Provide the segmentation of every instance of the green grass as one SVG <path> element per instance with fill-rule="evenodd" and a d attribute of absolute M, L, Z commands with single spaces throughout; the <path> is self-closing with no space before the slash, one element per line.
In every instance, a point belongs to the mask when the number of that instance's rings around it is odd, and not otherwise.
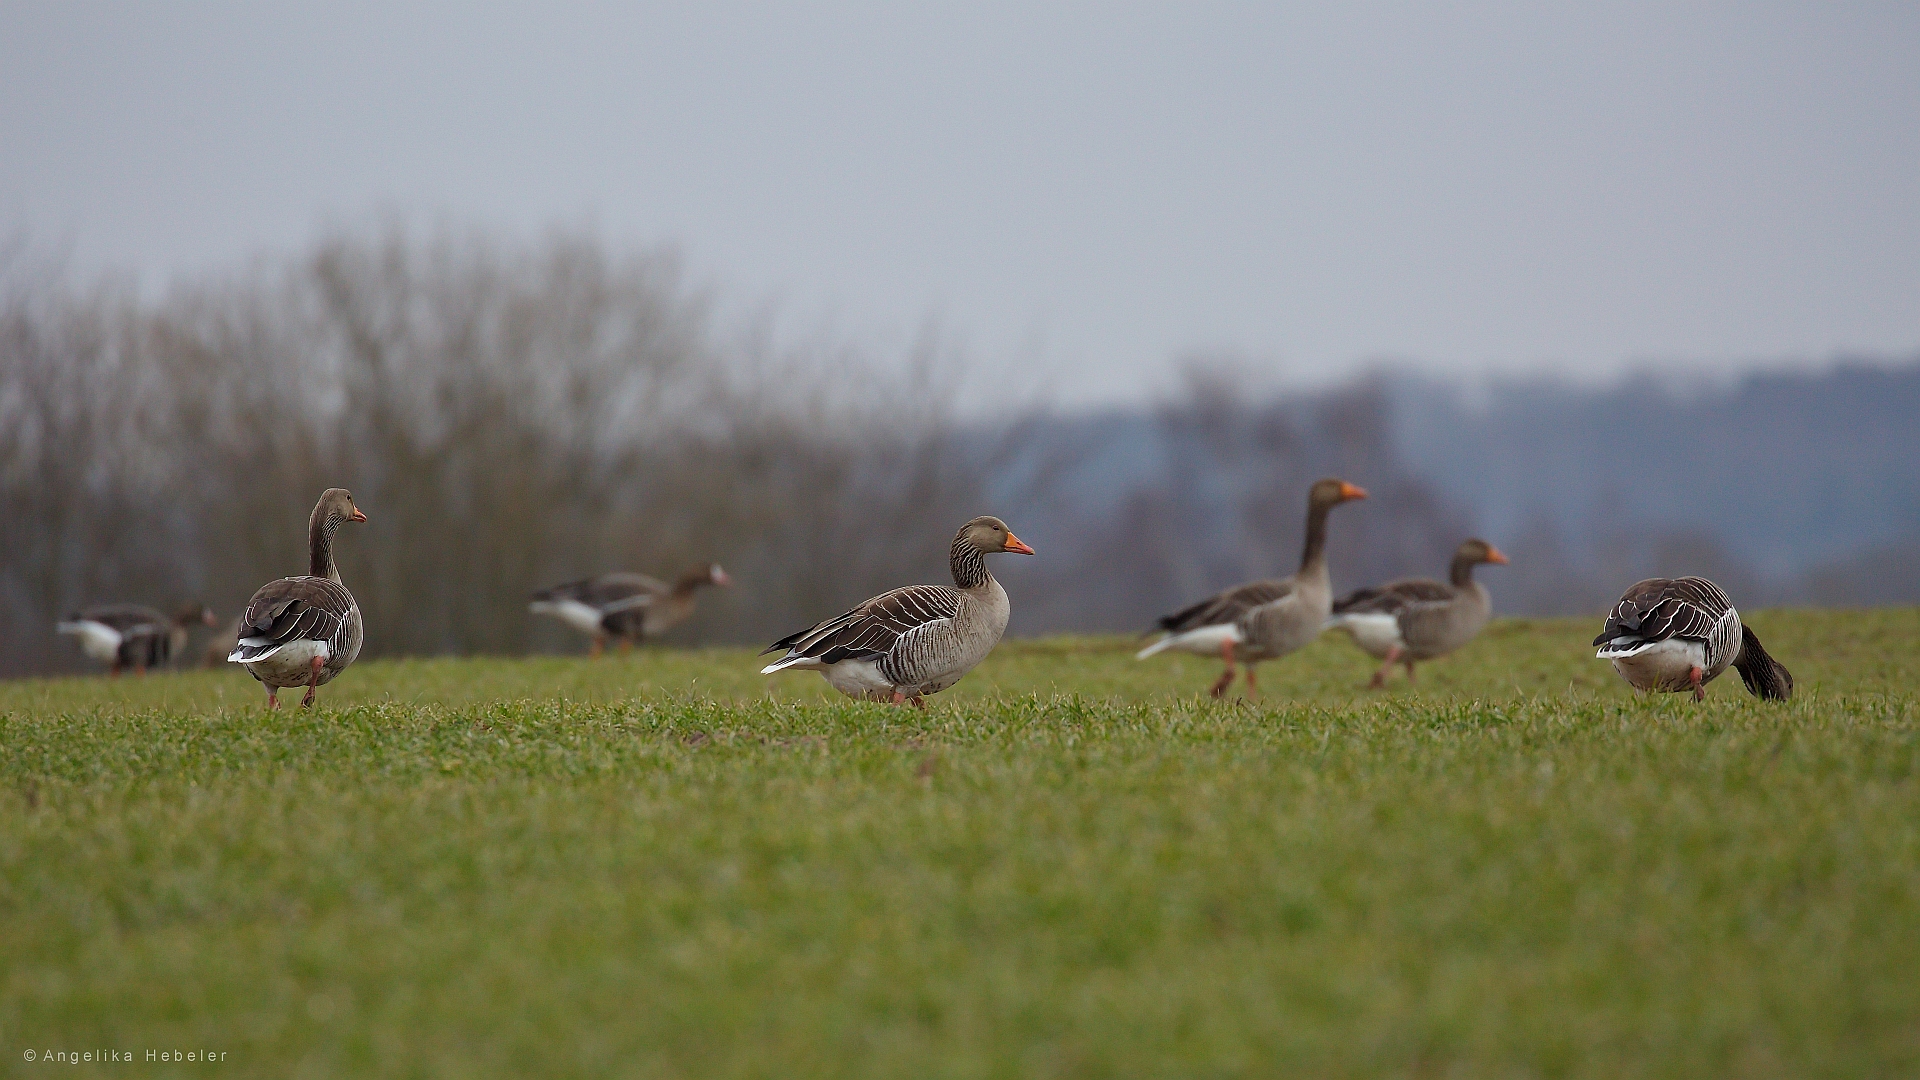
<path fill-rule="evenodd" d="M 363 662 L 323 691 L 321 709 L 265 712 L 259 688 L 236 672 L 0 684 L 0 1059 L 14 1075 L 435 1076 L 1879 1076 L 1920 1074 L 1920 611 L 1760 613 L 1755 626 L 1796 676 L 1798 699 L 1782 707 L 1754 702 L 1730 673 L 1704 702 L 1633 696 L 1585 646 L 1593 621 L 1500 621 L 1460 656 L 1424 667 L 1418 688 L 1366 693 L 1370 661 L 1337 636 L 1263 670 L 1264 701 L 1214 704 L 1198 697 L 1216 666 L 1193 656 L 1133 663 L 1128 641 L 1077 639 L 1009 643 L 926 713 L 844 701 L 811 674 L 763 678 L 745 651 L 652 652 L 616 658 Z M 225 1050 L 217 1065 L 42 1065 L 24 1050 Z"/>

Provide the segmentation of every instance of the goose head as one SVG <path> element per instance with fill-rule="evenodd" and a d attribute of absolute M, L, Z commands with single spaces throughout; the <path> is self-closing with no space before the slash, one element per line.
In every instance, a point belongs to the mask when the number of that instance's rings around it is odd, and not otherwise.
<path fill-rule="evenodd" d="M 1035 553 L 1031 547 L 1018 539 L 1000 519 L 990 516 L 981 516 L 971 520 L 961 529 L 960 538 L 977 550 L 986 553 L 1010 552 L 1031 555 Z"/>
<path fill-rule="evenodd" d="M 368 520 L 365 514 L 358 509 L 350 492 L 341 488 L 330 488 L 323 493 L 314 510 L 313 517 L 316 522 L 325 522 L 329 527 L 345 521 L 364 522 Z"/>
<path fill-rule="evenodd" d="M 1454 561 L 1471 565 L 1487 564 L 1504 565 L 1509 564 L 1509 559 L 1493 545 L 1479 538 L 1470 538 L 1459 545 L 1454 555 Z"/>
<path fill-rule="evenodd" d="M 1345 502 L 1366 499 L 1369 495 L 1364 489 L 1337 478 L 1327 478 L 1317 481 L 1311 488 L 1309 494 L 1309 509 L 1329 509 Z"/>
<path fill-rule="evenodd" d="M 707 569 L 705 583 L 716 587 L 729 587 L 732 583 L 732 579 L 718 563 L 711 563 Z"/>
<path fill-rule="evenodd" d="M 197 622 L 209 627 L 218 627 L 219 623 L 213 611 L 202 603 L 192 603 L 183 606 L 176 614 L 174 620 L 176 626 L 185 627 Z"/>

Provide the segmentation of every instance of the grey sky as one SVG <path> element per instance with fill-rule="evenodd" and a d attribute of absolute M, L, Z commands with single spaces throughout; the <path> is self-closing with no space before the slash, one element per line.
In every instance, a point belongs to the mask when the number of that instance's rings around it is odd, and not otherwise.
<path fill-rule="evenodd" d="M 884 348 L 910 338 L 929 316 L 985 363 L 1048 382 L 1073 401 L 1128 399 L 1164 382 L 1170 356 L 1195 349 L 1238 353 L 1294 377 L 1322 377 L 1379 357 L 1408 358 L 1441 370 L 1546 369 L 1591 375 L 1656 358 L 1716 364 L 1920 349 L 1920 6 L 1909 3 L 1163 5 L 624 5 L 585 6 L 186 4 L 5 3 L 0 6 L 0 226 L 96 266 L 160 275 L 300 246 L 323 224 L 386 208 L 530 231 L 553 222 L 592 224 L 616 243 L 673 241 L 731 297 L 775 301 L 788 328 L 833 330 Z"/>

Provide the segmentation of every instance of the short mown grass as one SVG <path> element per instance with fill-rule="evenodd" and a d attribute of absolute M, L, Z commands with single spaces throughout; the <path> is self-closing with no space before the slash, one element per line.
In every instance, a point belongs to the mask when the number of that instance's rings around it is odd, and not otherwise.
<path fill-rule="evenodd" d="M 746 650 L 654 651 L 604 659 L 365 661 L 323 690 L 320 709 L 267 711 L 259 688 L 237 671 L 0 684 L 0 1058 L 15 1075 L 502 1076 L 1884 1076 L 1920 1074 L 1920 612 L 1760 612 L 1752 621 L 1798 680 L 1795 702 L 1756 703 L 1728 674 L 1705 701 L 1635 697 L 1585 646 L 1595 621 L 1499 621 L 1468 650 L 1381 694 L 1361 689 L 1372 662 L 1335 635 L 1262 671 L 1263 700 L 1214 703 L 1200 696 L 1216 665 L 1195 656 L 1132 662 L 1130 642 L 1105 638 L 1010 642 L 926 713 L 837 699 L 811 674 L 763 678 Z M 46 1065 L 24 1054 L 97 1050 L 224 1050 L 216 1064 Z"/>

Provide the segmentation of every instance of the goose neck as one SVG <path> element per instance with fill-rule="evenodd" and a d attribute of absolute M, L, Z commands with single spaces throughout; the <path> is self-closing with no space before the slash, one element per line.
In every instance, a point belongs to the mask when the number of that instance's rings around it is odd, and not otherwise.
<path fill-rule="evenodd" d="M 316 577 L 324 577 L 336 583 L 341 581 L 332 550 L 333 535 L 341 519 L 331 514 L 316 512 L 310 523 L 310 558 L 309 575 Z"/>
<path fill-rule="evenodd" d="M 981 588 L 991 579 L 981 550 L 962 535 L 955 539 L 950 551 L 950 567 L 955 586 L 969 590 Z"/>
<path fill-rule="evenodd" d="M 1307 521 L 1305 543 L 1302 554 L 1300 569 L 1303 574 L 1324 570 L 1327 517 L 1332 507 L 1326 504 L 1310 505 Z"/>

